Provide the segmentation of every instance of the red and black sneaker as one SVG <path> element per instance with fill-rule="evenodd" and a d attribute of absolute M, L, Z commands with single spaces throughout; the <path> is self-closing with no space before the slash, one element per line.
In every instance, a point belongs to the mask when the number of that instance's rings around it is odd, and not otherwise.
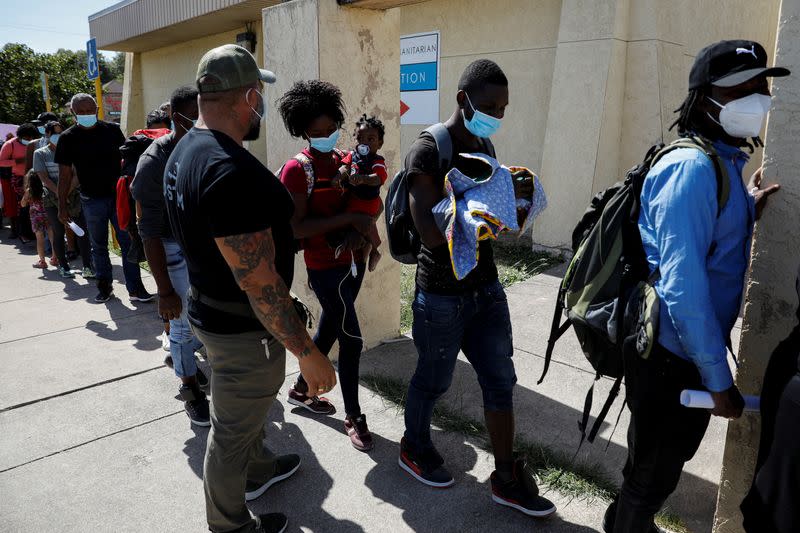
<path fill-rule="evenodd" d="M 354 448 L 360 451 L 366 452 L 372 450 L 374 446 L 372 436 L 367 426 L 365 415 L 362 414 L 355 418 L 347 416 L 344 423 L 346 432 L 349 437 Z"/>
<path fill-rule="evenodd" d="M 336 409 L 329 400 L 323 397 L 311 397 L 292 388 L 288 392 L 288 403 L 308 410 L 315 414 L 327 415 L 331 415 L 335 413 Z"/>
<path fill-rule="evenodd" d="M 513 508 L 529 516 L 540 518 L 548 517 L 556 512 L 556 506 L 550 501 L 539 495 L 539 490 L 532 473 L 523 459 L 517 459 L 514 463 L 512 480 L 503 483 L 499 478 L 496 470 L 491 476 L 492 498 L 495 503 Z"/>
<path fill-rule="evenodd" d="M 413 477 L 422 483 L 429 486 L 439 488 L 447 488 L 453 485 L 455 482 L 452 475 L 444 466 L 444 460 L 435 448 L 431 448 L 421 453 L 416 453 L 407 442 L 404 437 L 401 441 L 401 449 L 398 461 L 399 466 Z"/>

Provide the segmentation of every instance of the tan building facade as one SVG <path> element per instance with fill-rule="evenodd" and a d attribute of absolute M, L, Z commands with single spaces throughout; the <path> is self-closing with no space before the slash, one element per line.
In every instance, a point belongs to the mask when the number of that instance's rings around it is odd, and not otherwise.
<path fill-rule="evenodd" d="M 319 77 L 341 86 L 348 112 L 347 134 L 361 113 L 377 114 L 387 126 L 385 153 L 391 174 L 402 166 L 403 155 L 424 125 L 400 125 L 400 37 L 417 33 L 439 32 L 439 120 L 444 120 L 454 111 L 457 81 L 465 66 L 478 57 L 493 59 L 505 70 L 510 82 L 510 103 L 501 130 L 494 139 L 501 162 L 526 166 L 539 172 L 551 205 L 533 226 L 533 245 L 567 249 L 572 228 L 593 195 L 622 177 L 624 171 L 639 161 L 652 143 L 671 140 L 676 134 L 668 130 L 686 93 L 688 73 L 696 51 L 715 40 L 741 38 L 760 41 L 772 57 L 780 19 L 785 37 L 783 63 L 792 66 L 788 51 L 797 52 L 797 0 L 382 0 L 206 0 L 186 3 L 167 0 L 125 0 L 90 18 L 90 28 L 101 49 L 127 51 L 121 127 L 129 133 L 144 124 L 145 113 L 167 99 L 174 87 L 193 83 L 197 60 L 210 48 L 235 41 L 245 31 L 254 33 L 256 61 L 277 73 L 278 82 L 267 91 L 270 102 L 261 138 L 248 148 L 274 172 L 304 144 L 288 137 L 273 103 L 294 81 Z M 376 274 L 368 275 L 357 304 L 367 348 L 399 333 L 399 265 L 387 258 Z M 754 277 L 748 295 L 761 303 L 747 306 L 742 344 L 744 366 L 737 379 L 747 393 L 757 392 L 767 355 L 763 338 L 777 336 L 746 325 L 756 323 L 769 302 L 784 301 L 787 282 L 762 285 Z M 751 465 L 758 422 L 750 418 L 731 427 L 718 526 L 721 531 L 738 531 L 735 504 L 750 473 L 737 464 Z M 792 262 L 791 275 L 797 270 L 797 255 L 780 240 L 757 232 L 753 276 L 787 276 L 779 270 Z M 794 139 L 798 102 L 796 93 L 779 115 L 786 139 Z M 298 255 L 294 290 L 312 304 L 317 304 L 305 281 L 305 269 Z M 800 211 L 795 176 L 791 195 L 781 196 L 779 213 L 785 216 Z M 767 132 L 767 153 L 796 156 L 786 140 L 770 152 L 775 135 Z M 784 183 L 790 179 L 776 154 L 765 162 Z M 762 161 L 761 149 L 754 154 L 747 170 L 753 171 Z M 342 134 L 342 148 L 348 148 L 351 136 Z M 773 218 L 770 228 L 787 222 Z M 742 462 L 734 453 L 748 456 Z"/>

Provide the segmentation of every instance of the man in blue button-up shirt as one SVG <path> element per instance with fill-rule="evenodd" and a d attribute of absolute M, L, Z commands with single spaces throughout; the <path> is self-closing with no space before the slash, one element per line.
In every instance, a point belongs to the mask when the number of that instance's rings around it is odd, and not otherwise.
<path fill-rule="evenodd" d="M 777 184 L 762 190 L 760 171 L 755 174 L 746 189 L 741 172 L 749 157 L 741 148 L 760 144 L 759 134 L 771 102 L 767 77 L 789 75 L 787 69 L 767 68 L 767 56 L 760 44 L 749 41 L 721 41 L 700 51 L 690 73 L 689 92 L 676 123 L 680 135 L 696 134 L 712 142 L 724 171 L 719 175 L 730 182 L 730 196 L 720 205 L 715 164 L 703 151 L 684 147 L 669 152 L 650 170 L 643 184 L 639 227 L 651 272 L 660 269 L 660 278 L 655 287 L 661 302 L 657 345 L 646 361 L 635 354 L 625 355 L 627 400 L 631 410 L 628 457 L 620 496 L 607 510 L 604 526 L 605 532 L 646 533 L 657 530 L 652 519 L 677 485 L 684 463 L 694 455 L 708 427 L 710 414 L 731 418 L 741 417 L 744 402 L 734 383 L 727 359 L 730 334 L 740 310 L 753 226 L 767 197 L 778 189 Z M 679 397 L 681 389 L 705 389 L 711 392 L 716 406 L 712 412 L 680 407 Z"/>

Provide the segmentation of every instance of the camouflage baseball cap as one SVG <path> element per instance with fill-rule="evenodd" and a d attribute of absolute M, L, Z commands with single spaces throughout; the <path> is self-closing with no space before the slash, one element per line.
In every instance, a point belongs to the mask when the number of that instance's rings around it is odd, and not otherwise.
<path fill-rule="evenodd" d="M 251 53 L 243 47 L 232 44 L 227 44 L 210 50 L 201 58 L 196 75 L 197 86 L 200 93 L 208 93 L 225 91 L 253 84 L 258 80 L 268 83 L 274 83 L 276 79 L 275 74 L 267 70 L 259 69 L 255 59 Z"/>

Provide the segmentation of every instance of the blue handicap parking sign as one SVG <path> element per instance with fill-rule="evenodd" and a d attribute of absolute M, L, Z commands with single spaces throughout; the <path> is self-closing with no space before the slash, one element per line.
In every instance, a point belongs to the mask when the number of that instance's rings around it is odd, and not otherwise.
<path fill-rule="evenodd" d="M 90 80 L 94 80 L 99 77 L 99 65 L 96 38 L 91 38 L 87 43 L 87 75 Z"/>

